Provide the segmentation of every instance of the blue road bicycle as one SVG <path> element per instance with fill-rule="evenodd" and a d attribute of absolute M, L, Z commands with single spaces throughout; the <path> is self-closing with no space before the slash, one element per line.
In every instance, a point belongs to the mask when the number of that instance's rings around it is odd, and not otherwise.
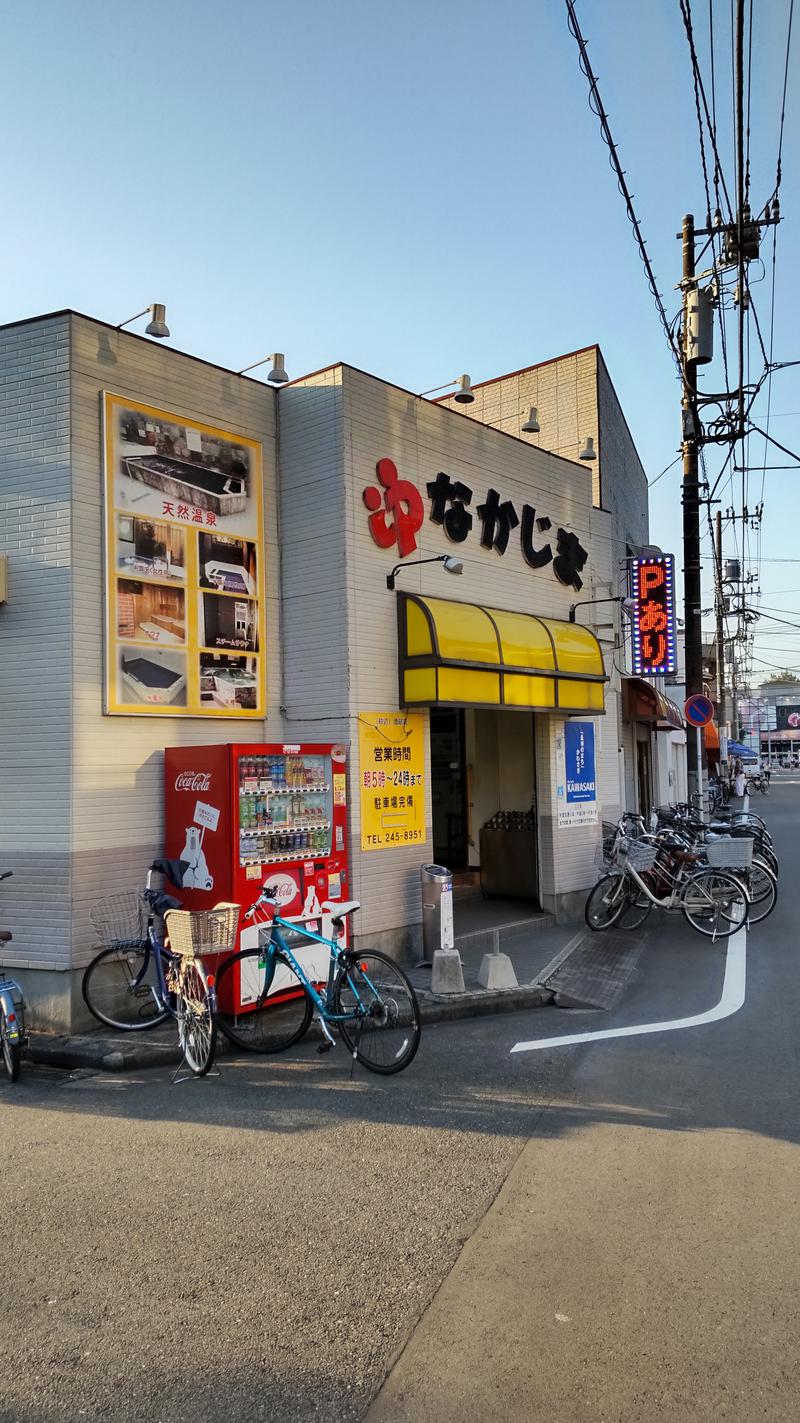
<path fill-rule="evenodd" d="M 414 989 L 403 971 L 390 957 L 374 951 L 358 953 L 339 944 L 346 917 L 360 909 L 359 902 L 329 901 L 321 908 L 332 917 L 332 939 L 328 939 L 300 921 L 281 919 L 273 888 L 266 882 L 258 898 L 242 917 L 259 927 L 258 946 L 241 950 L 220 966 L 217 977 L 219 1028 L 239 1048 L 260 1053 L 278 1053 L 300 1041 L 315 1017 L 324 1036 L 317 1051 L 326 1052 L 336 1046 L 335 1027 L 354 1059 L 369 1070 L 384 1075 L 397 1073 L 409 1066 L 418 1049 L 421 1034 L 420 1013 Z M 314 983 L 314 969 L 305 970 L 291 948 L 318 944 L 328 951 L 327 976 Z"/>
<path fill-rule="evenodd" d="M 179 887 L 182 879 L 181 863 L 160 859 L 150 866 L 144 891 L 124 891 L 97 903 L 92 910 L 92 919 L 103 947 L 86 968 L 82 983 L 83 998 L 91 1013 L 104 1024 L 122 1032 L 152 1029 L 172 1017 L 177 1021 L 179 1042 L 187 1065 L 195 1076 L 206 1076 L 214 1063 L 217 1029 L 215 977 L 202 962 L 202 955 L 220 953 L 234 944 L 239 910 L 229 907 L 196 916 L 177 914 L 177 922 L 170 926 L 170 916 L 181 908 L 178 900 L 153 886 L 153 874 L 164 876 Z M 205 946 L 196 946 L 191 939 L 191 925 L 183 923 L 198 917 L 209 923 L 214 941 Z M 169 947 L 162 928 L 165 922 L 172 941 Z"/>

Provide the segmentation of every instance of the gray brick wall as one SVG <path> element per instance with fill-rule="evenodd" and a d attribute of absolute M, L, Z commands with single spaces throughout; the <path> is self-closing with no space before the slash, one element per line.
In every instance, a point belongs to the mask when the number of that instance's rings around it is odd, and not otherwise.
<path fill-rule="evenodd" d="M 339 739 L 346 734 L 350 677 L 347 656 L 347 601 L 348 573 L 346 551 L 342 367 L 336 367 L 281 390 L 279 399 L 281 569 L 284 627 L 282 652 L 287 733 L 301 740 Z"/>
<path fill-rule="evenodd" d="M 0 923 L 12 929 L 14 940 L 2 953 L 6 965 L 60 968 L 69 964 L 71 676 L 70 602 L 72 585 L 70 492 L 69 323 L 63 316 L 0 331 L 0 550 L 9 556 L 9 601 L 0 610 L 0 867 L 14 870 L 14 877 L 0 886 Z"/>

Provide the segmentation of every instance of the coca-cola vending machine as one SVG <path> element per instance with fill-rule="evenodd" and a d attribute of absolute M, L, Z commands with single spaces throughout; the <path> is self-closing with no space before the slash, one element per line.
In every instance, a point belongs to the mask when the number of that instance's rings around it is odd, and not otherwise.
<path fill-rule="evenodd" d="M 253 902 L 266 882 L 275 888 L 282 917 L 303 920 L 329 937 L 332 917 L 321 908 L 324 903 L 348 898 L 346 766 L 346 750 L 341 744 L 236 744 L 167 748 L 165 752 L 165 855 L 184 862 L 183 884 L 175 890 L 187 909 L 207 909 L 219 902 L 237 902 L 244 912 Z M 322 981 L 327 977 L 328 953 L 298 939 L 291 947 L 313 980 Z M 240 924 L 240 948 L 258 947 L 258 929 L 243 919 Z M 239 1008 L 258 992 L 257 985 L 235 984 Z"/>

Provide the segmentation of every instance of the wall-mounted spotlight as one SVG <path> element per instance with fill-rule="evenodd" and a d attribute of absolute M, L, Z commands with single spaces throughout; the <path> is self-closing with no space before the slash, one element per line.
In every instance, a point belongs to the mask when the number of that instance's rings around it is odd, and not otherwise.
<path fill-rule="evenodd" d="M 607 598 L 582 600 L 572 605 L 569 611 L 569 620 L 572 624 L 576 621 L 575 614 L 578 607 L 585 606 L 595 606 L 602 603 L 615 603 L 619 604 L 624 612 L 631 613 L 636 607 L 636 599 L 624 596 L 616 596 Z"/>
<path fill-rule="evenodd" d="M 396 576 L 401 569 L 408 566 L 437 562 L 441 563 L 446 571 L 455 575 L 461 575 L 463 571 L 463 561 L 449 555 L 440 555 L 433 557 L 398 563 L 386 577 L 386 586 L 391 591 L 395 589 Z"/>
<path fill-rule="evenodd" d="M 285 369 L 285 354 L 276 352 L 240 370 L 237 374 L 244 374 L 264 364 L 271 363 L 271 368 L 266 377 L 267 382 L 276 385 L 281 385 L 289 382 L 289 376 Z"/>
<path fill-rule="evenodd" d="M 475 397 L 471 387 L 471 380 L 467 373 L 438 387 L 422 392 L 420 396 L 427 396 L 449 388 L 454 385 L 458 388 L 454 396 L 455 402 L 464 404 L 474 402 Z"/>
<path fill-rule="evenodd" d="M 118 325 L 116 329 L 122 329 L 149 312 L 153 318 L 145 328 L 145 334 L 158 339 L 164 339 L 170 337 L 170 331 L 166 323 L 166 308 L 164 304 L 155 303 L 148 306 L 130 318 Z"/>

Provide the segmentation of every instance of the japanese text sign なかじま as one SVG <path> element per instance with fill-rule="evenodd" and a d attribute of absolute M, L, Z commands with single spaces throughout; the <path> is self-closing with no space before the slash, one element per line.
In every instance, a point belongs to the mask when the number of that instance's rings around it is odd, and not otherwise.
<path fill-rule="evenodd" d="M 482 503 L 474 505 L 481 528 L 479 545 L 502 556 L 506 553 L 512 533 L 518 528 L 523 559 L 532 569 L 542 569 L 550 563 L 557 580 L 579 592 L 583 585 L 580 574 L 589 557 L 574 533 L 559 526 L 555 534 L 555 552 L 550 539 L 542 537 L 552 530 L 551 520 L 527 503 L 522 506 L 521 518 L 511 500 L 503 499 L 497 490 L 489 488 Z M 412 481 L 400 477 L 394 461 L 385 458 L 376 462 L 377 485 L 366 485 L 362 495 L 372 539 L 381 548 L 387 549 L 395 545 L 401 561 L 417 550 L 417 537 L 425 518 L 425 509 L 420 492 Z M 442 528 L 450 541 L 460 544 L 467 540 L 473 528 L 472 487 L 440 470 L 425 486 L 430 502 L 429 520 Z"/>
<path fill-rule="evenodd" d="M 392 712 L 360 712 L 359 717 L 361 850 L 376 850 L 423 843 L 426 838 L 425 815 L 425 752 L 424 719 L 420 713 Z"/>
<path fill-rule="evenodd" d="M 646 676 L 672 674 L 677 670 L 675 616 L 674 557 L 668 554 L 633 559 L 631 573 L 631 596 L 634 602 L 632 617 L 632 652 L 633 670 L 636 676 Z"/>

